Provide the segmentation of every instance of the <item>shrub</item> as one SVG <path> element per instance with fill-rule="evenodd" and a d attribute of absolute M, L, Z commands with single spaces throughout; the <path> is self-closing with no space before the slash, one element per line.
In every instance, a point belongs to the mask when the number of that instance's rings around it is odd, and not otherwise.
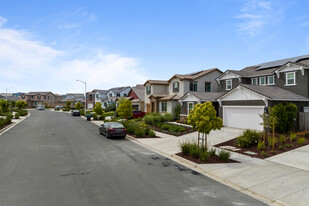
<path fill-rule="evenodd" d="M 229 151 L 221 150 L 219 153 L 219 159 L 225 162 L 226 162 L 230 159 L 231 153 Z"/>
<path fill-rule="evenodd" d="M 27 110 L 20 109 L 22 110 L 20 110 L 17 112 L 21 115 L 19 116 L 25 116 L 29 113 L 28 112 Z"/>
<path fill-rule="evenodd" d="M 192 157 L 197 159 L 197 157 L 198 159 L 201 152 L 201 148 L 200 148 L 196 145 L 197 146 L 193 145 L 190 147 L 190 150 L 189 155 Z"/>
<path fill-rule="evenodd" d="M 144 129 L 140 128 L 139 128 L 135 130 L 134 135 L 139 138 L 143 137 L 144 135 L 145 137 L 145 133 Z"/>
<path fill-rule="evenodd" d="M 153 117 L 149 115 L 145 116 L 144 119 L 145 123 L 150 124 L 154 124 Z"/>
<path fill-rule="evenodd" d="M 164 123 L 161 127 L 162 130 L 169 130 L 169 125 L 165 124 Z"/>
<path fill-rule="evenodd" d="M 266 149 L 265 148 L 265 142 L 263 141 L 258 141 L 257 149 L 260 150 Z"/>
<path fill-rule="evenodd" d="M 174 119 L 172 114 L 170 113 L 165 113 L 164 116 L 166 121 L 173 121 Z"/>
<path fill-rule="evenodd" d="M 284 148 L 281 144 L 278 148 L 279 150 L 283 150 Z"/>
<path fill-rule="evenodd" d="M 200 155 L 200 159 L 203 161 L 207 161 L 209 159 L 210 155 L 210 153 L 206 151 L 202 152 Z"/>
<path fill-rule="evenodd" d="M 106 112 L 102 115 L 100 115 L 106 117 L 109 116 L 114 116 L 115 114 L 115 112 L 113 111 L 108 111 L 110 112 Z"/>
<path fill-rule="evenodd" d="M 297 136 L 296 133 L 290 133 L 290 141 L 295 141 Z"/>
<path fill-rule="evenodd" d="M 107 112 L 111 112 L 111 111 L 115 112 L 116 111 L 116 107 L 115 103 L 112 103 L 108 105 L 105 110 Z"/>
<path fill-rule="evenodd" d="M 18 112 L 16 114 L 15 112 L 15 117 L 13 118 L 18 119 L 19 119 L 20 115 Z"/>
<path fill-rule="evenodd" d="M 150 130 L 149 135 L 151 137 L 155 137 L 156 135 L 154 131 L 152 130 Z"/>
<path fill-rule="evenodd" d="M 288 148 L 292 147 L 292 144 L 287 143 L 287 144 L 284 145 Z"/>
<path fill-rule="evenodd" d="M 96 113 L 93 113 L 91 114 L 94 120 L 98 120 L 98 117 Z"/>
<path fill-rule="evenodd" d="M 264 151 L 262 151 L 261 154 L 262 155 L 266 157 L 268 156 L 268 153 Z"/>
<path fill-rule="evenodd" d="M 100 120 L 104 120 L 105 118 L 102 114 L 99 118 Z"/>
<path fill-rule="evenodd" d="M 189 142 L 182 142 L 180 145 L 182 153 L 185 155 L 189 155 L 191 146 L 192 144 Z"/>
<path fill-rule="evenodd" d="M 174 110 L 175 112 L 176 120 L 179 120 L 180 118 L 181 109 L 181 105 L 178 103 Z"/>
<path fill-rule="evenodd" d="M 278 138 L 278 140 L 282 145 L 286 140 L 286 139 L 284 135 L 280 135 Z"/>
<path fill-rule="evenodd" d="M 297 139 L 297 144 L 301 144 L 300 145 L 304 144 L 305 140 L 305 138 L 303 137 L 301 137 Z"/>
<path fill-rule="evenodd" d="M 148 135 L 149 135 L 150 131 L 151 131 L 149 127 L 146 127 L 145 130 L 145 134 Z"/>
<path fill-rule="evenodd" d="M 237 145 L 242 148 L 244 147 L 248 147 L 252 145 L 257 145 L 260 137 L 261 136 L 259 132 L 252 130 L 248 129 L 244 131 L 242 135 L 237 138 L 236 141 Z"/>
<path fill-rule="evenodd" d="M 277 117 L 278 120 L 275 126 L 276 131 L 277 131 L 280 133 L 286 133 L 292 129 L 296 118 L 297 116 L 297 107 L 296 105 L 292 103 L 288 103 L 284 105 L 281 103 L 276 105 L 272 108 L 272 115 L 276 117 Z"/>
<path fill-rule="evenodd" d="M 26 101 L 23 100 L 19 100 L 15 102 L 15 106 L 20 110 L 26 108 L 27 104 Z"/>
<path fill-rule="evenodd" d="M 64 108 L 61 110 L 66 111 L 70 111 L 70 109 L 68 108 Z"/>
<path fill-rule="evenodd" d="M 216 154 L 216 150 L 217 149 L 213 148 L 209 150 L 210 156 L 215 156 Z"/>

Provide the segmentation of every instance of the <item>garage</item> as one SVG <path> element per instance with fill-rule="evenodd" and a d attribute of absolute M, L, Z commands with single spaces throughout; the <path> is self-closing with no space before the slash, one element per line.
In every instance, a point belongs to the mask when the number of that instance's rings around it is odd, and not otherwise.
<path fill-rule="evenodd" d="M 227 127 L 241 128 L 246 129 L 263 130 L 263 126 L 261 125 L 262 121 L 260 114 L 262 114 L 264 110 L 264 106 L 223 106 L 223 125 Z"/>

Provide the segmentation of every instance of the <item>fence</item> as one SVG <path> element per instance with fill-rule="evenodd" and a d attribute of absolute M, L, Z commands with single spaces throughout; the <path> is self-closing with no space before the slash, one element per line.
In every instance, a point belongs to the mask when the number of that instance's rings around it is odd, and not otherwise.
<path fill-rule="evenodd" d="M 309 112 L 300 112 L 299 115 L 299 129 L 300 131 L 304 131 L 309 130 Z"/>

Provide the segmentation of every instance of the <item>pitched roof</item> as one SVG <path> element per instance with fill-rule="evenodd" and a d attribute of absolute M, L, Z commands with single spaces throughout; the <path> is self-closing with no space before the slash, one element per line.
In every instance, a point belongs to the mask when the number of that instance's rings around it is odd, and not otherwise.
<path fill-rule="evenodd" d="M 160 99 L 161 102 L 161 100 L 164 101 L 177 101 L 181 98 L 176 94 L 169 94 L 171 95 L 166 95 L 166 96 Z"/>
<path fill-rule="evenodd" d="M 49 94 L 49 93 L 54 94 L 51 92 L 30 92 L 25 95 L 44 95 L 42 96 Z"/>
<path fill-rule="evenodd" d="M 264 96 L 272 100 L 281 100 L 300 101 L 309 101 L 309 98 L 299 95 L 295 93 L 281 88 L 276 86 L 264 86 L 245 84 L 240 84 L 240 86 L 241 86 L 255 92 Z"/>
<path fill-rule="evenodd" d="M 93 92 L 98 92 L 100 94 L 107 94 L 108 92 L 108 90 L 104 90 L 94 89 Z"/>
<path fill-rule="evenodd" d="M 138 98 L 144 101 L 145 97 L 145 86 L 141 85 L 137 85 L 134 87 L 132 87 L 133 92 L 137 95 Z"/>
<path fill-rule="evenodd" d="M 169 85 L 168 81 L 162 80 L 147 80 L 144 84 L 144 86 L 148 83 L 155 85 Z"/>
<path fill-rule="evenodd" d="M 185 95 L 180 98 L 181 99 L 185 98 L 188 94 L 190 94 L 196 97 L 202 101 L 202 102 L 211 101 L 216 101 L 216 99 L 217 99 L 226 93 L 227 92 L 196 92 L 190 91 L 185 94 Z"/>
<path fill-rule="evenodd" d="M 220 71 L 218 72 L 223 73 L 222 71 L 217 68 L 213 68 L 213 69 L 202 70 L 200 71 L 188 74 L 176 74 L 171 78 L 167 81 L 169 82 L 174 78 L 179 78 L 181 80 L 194 80 L 205 75 L 210 73 L 214 71 Z"/>
<path fill-rule="evenodd" d="M 300 56 L 289 58 L 273 61 L 262 63 L 255 66 L 257 66 L 256 70 L 266 69 L 270 68 L 277 67 L 281 66 L 289 62 L 298 62 L 300 60 L 304 59 L 308 59 L 309 57 L 309 55 L 302 55 L 304 56 Z"/>
<path fill-rule="evenodd" d="M 128 88 L 132 88 L 129 86 L 126 86 L 122 87 L 117 87 L 111 88 L 107 91 L 111 91 L 115 93 L 120 92 Z"/>

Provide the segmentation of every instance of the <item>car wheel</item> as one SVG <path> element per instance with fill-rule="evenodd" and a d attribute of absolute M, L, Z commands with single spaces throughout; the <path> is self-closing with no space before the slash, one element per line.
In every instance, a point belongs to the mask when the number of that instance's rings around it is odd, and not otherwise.
<path fill-rule="evenodd" d="M 125 139 L 126 135 L 122 137 L 124 138 L 122 139 Z"/>
<path fill-rule="evenodd" d="M 108 132 L 105 133 L 105 134 L 105 135 L 108 140 L 109 136 Z"/>
<path fill-rule="evenodd" d="M 99 132 L 101 136 L 102 134 L 101 129 L 99 129 Z"/>

